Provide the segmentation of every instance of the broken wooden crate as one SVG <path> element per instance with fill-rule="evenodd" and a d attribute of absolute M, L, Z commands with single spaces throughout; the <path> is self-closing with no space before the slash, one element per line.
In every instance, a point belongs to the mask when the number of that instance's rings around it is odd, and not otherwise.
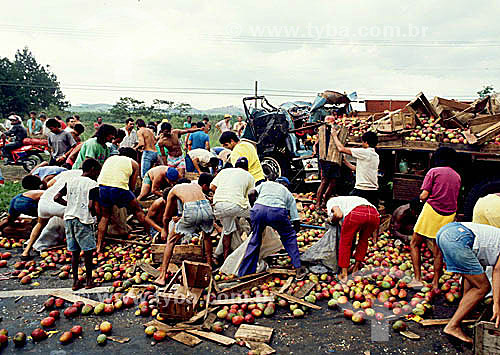
<path fill-rule="evenodd" d="M 202 245 L 195 245 L 190 244 L 186 245 L 176 245 L 173 250 L 172 257 L 170 262 L 179 265 L 185 260 L 189 261 L 198 262 L 202 262 L 206 260 L 203 249 Z M 161 263 L 166 245 L 164 244 L 153 244 L 152 247 L 153 263 Z"/>
<path fill-rule="evenodd" d="M 474 353 L 478 355 L 495 354 L 500 354 L 500 330 L 496 328 L 494 323 L 482 321 L 475 328 Z"/>
<path fill-rule="evenodd" d="M 184 261 L 181 268 L 175 275 L 164 291 L 158 293 L 159 313 L 164 319 L 173 319 L 183 321 L 189 319 L 194 315 L 196 306 L 203 291 L 210 284 L 211 276 L 211 269 L 209 265 L 203 263 Z M 169 291 L 177 281 L 175 290 Z"/>

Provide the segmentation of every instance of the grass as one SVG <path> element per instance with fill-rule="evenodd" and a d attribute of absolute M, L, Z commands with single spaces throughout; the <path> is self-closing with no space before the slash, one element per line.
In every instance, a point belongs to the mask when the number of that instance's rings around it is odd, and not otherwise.
<path fill-rule="evenodd" d="M 22 187 L 20 182 L 9 181 L 5 181 L 4 185 L 0 185 L 0 212 L 7 212 L 9 207 L 10 202 L 17 194 L 27 191 Z"/>

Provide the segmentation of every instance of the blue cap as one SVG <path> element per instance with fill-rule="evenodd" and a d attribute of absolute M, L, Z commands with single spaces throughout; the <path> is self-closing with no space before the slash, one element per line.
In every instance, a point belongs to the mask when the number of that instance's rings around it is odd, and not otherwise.
<path fill-rule="evenodd" d="M 290 183 L 289 179 L 283 176 L 278 177 L 275 181 L 275 182 L 280 183 L 285 183 L 286 185 L 290 185 Z"/>
<path fill-rule="evenodd" d="M 245 157 L 243 156 L 238 158 L 235 164 L 235 167 L 241 167 L 245 169 L 248 169 L 248 159 Z"/>
<path fill-rule="evenodd" d="M 179 174 L 176 168 L 170 167 L 167 170 L 166 175 L 167 179 L 171 181 L 177 181 L 179 177 Z"/>

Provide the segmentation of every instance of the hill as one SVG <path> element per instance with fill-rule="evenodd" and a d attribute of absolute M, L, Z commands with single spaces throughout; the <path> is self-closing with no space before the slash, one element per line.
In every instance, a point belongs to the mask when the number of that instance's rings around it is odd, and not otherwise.
<path fill-rule="evenodd" d="M 206 115 L 221 115 L 225 114 L 238 115 L 243 115 L 244 113 L 243 109 L 233 105 L 228 106 L 212 108 L 203 110 L 192 108 L 189 113 L 193 114 Z M 83 104 L 75 106 L 71 106 L 68 111 L 75 112 L 109 112 L 113 105 L 105 104 L 99 103 L 101 104 Z"/>

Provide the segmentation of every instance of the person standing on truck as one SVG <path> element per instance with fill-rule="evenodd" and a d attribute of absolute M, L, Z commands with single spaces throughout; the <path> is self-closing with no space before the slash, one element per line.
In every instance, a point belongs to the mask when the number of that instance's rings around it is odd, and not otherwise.
<path fill-rule="evenodd" d="M 240 141 L 235 132 L 230 131 L 226 131 L 220 136 L 219 141 L 224 148 L 231 150 L 230 161 L 234 167 L 239 157 L 246 157 L 248 161 L 248 172 L 254 177 L 256 182 L 255 185 L 257 186 L 261 183 L 265 181 L 265 177 L 257 152 L 256 148 L 250 142 Z"/>
<path fill-rule="evenodd" d="M 336 129 L 332 126 L 332 136 L 338 151 L 353 156 L 356 160 L 356 165 L 354 166 L 344 158 L 344 162 L 351 170 L 355 171 L 355 186 L 349 195 L 362 197 L 368 200 L 371 204 L 377 208 L 379 200 L 378 191 L 378 179 L 379 155 L 376 153 L 375 149 L 378 143 L 378 138 L 375 132 L 367 132 L 363 134 L 361 138 L 362 144 L 362 148 L 348 148 L 343 145 L 338 138 L 338 134 Z"/>
<path fill-rule="evenodd" d="M 439 278 L 442 272 L 443 266 L 442 255 L 436 243 L 436 235 L 440 228 L 449 223 L 454 221 L 457 209 L 457 202 L 461 184 L 461 177 L 452 167 L 456 159 L 456 150 L 446 147 L 440 147 L 433 155 L 432 159 L 434 160 L 436 166 L 428 171 L 424 179 L 421 189 L 420 200 L 425 203 L 415 225 L 413 234 L 410 245 L 411 256 L 414 269 L 414 280 L 407 285 L 410 287 L 418 287 L 423 286 L 421 275 L 420 247 L 425 240 L 429 249 L 433 252 L 434 258 L 434 276 L 432 284 L 434 288 L 439 288 Z"/>

